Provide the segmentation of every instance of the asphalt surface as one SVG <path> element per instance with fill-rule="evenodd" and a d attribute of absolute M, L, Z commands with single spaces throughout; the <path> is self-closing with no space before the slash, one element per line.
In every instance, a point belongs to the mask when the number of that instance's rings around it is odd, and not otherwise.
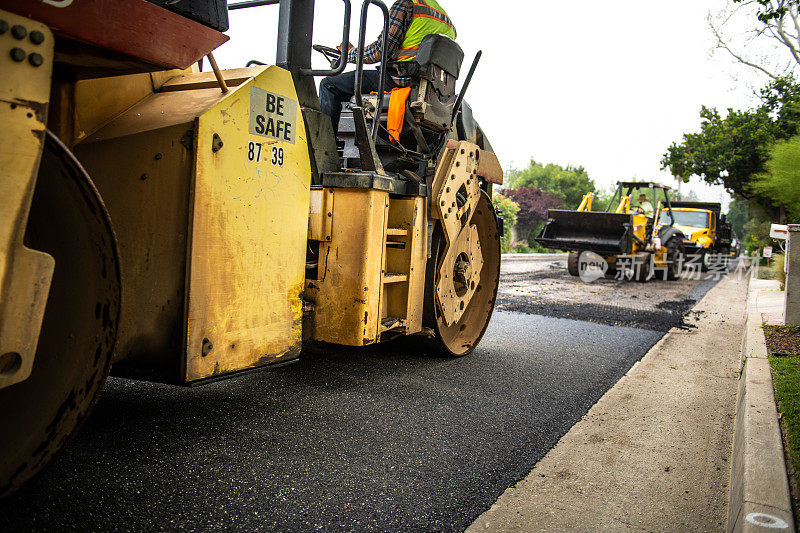
<path fill-rule="evenodd" d="M 309 351 L 295 364 L 192 388 L 110 378 L 94 412 L 75 439 L 49 469 L 23 492 L 0 503 L 0 531 L 129 530 L 288 530 L 461 531 L 490 506 L 505 489 L 520 480 L 621 376 L 663 335 L 662 331 L 498 310 L 480 346 L 468 358 L 449 359 L 430 356 L 397 343 L 362 349 L 326 347 Z"/>
<path fill-rule="evenodd" d="M 655 278 L 643 284 L 611 277 L 598 279 L 590 283 L 580 282 L 578 278 L 566 275 L 566 254 L 559 256 L 539 256 L 533 255 L 505 260 L 501 277 L 501 283 L 497 301 L 497 308 L 503 310 L 593 322 L 615 326 L 626 326 L 653 330 L 665 333 L 674 327 L 687 328 L 685 318 L 693 306 L 717 283 L 722 273 L 690 271 L 685 271 L 682 279 L 670 280 Z"/>

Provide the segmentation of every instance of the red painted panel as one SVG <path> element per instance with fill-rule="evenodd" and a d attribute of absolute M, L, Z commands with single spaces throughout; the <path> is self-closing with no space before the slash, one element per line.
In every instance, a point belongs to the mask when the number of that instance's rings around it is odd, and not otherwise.
<path fill-rule="evenodd" d="M 148 63 L 168 68 L 186 68 L 229 39 L 226 35 L 143 0 L 47 0 L 0 0 L 0 8 L 47 24 L 56 33 L 102 48 L 125 54 Z"/>

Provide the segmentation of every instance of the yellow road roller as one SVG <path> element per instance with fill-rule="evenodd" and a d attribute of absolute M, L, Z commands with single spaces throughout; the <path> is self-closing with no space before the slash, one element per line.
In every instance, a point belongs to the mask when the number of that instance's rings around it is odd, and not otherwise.
<path fill-rule="evenodd" d="M 433 349 L 454 356 L 465 356 L 477 346 L 491 317 L 498 285 L 500 260 L 498 221 L 490 199 L 492 185 L 502 183 L 503 169 L 463 97 L 477 63 L 477 56 L 457 92 L 464 52 L 444 34 L 425 37 L 415 61 L 400 65 L 385 61 L 379 66 L 382 79 L 401 67 L 413 78 L 405 106 L 390 105 L 395 95 L 360 94 L 344 105 L 337 129 L 321 111 L 314 78 L 343 72 L 346 62 L 334 57 L 330 70 L 311 69 L 314 0 L 251 0 L 231 7 L 252 9 L 278 19 L 277 59 L 274 66 L 255 60 L 243 68 L 219 70 L 211 52 L 226 40 L 228 6 L 221 0 L 0 0 L 0 274 L 0 495 L 9 494 L 41 470 L 88 415 L 110 371 L 120 376 L 192 385 L 247 370 L 296 360 L 306 341 L 361 347 L 405 335 L 420 335 Z M 379 13 L 387 26 L 388 10 L 380 0 L 363 1 L 358 46 L 363 52 L 367 13 Z M 350 0 L 344 0 L 343 45 L 350 34 Z M 356 89 L 360 87 L 364 64 L 356 64 Z M 389 118 L 402 128 L 388 131 Z"/>

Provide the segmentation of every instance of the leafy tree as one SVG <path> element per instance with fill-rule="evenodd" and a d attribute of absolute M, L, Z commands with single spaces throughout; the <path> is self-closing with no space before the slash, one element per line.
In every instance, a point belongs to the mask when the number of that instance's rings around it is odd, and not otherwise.
<path fill-rule="evenodd" d="M 519 211 L 517 215 L 517 225 L 521 235 L 527 235 L 530 231 L 547 218 L 547 211 L 550 209 L 560 209 L 564 207 L 561 199 L 554 195 L 543 191 L 537 187 L 523 187 L 518 189 L 505 189 L 499 192 L 512 199 L 519 207 Z"/>
<path fill-rule="evenodd" d="M 727 215 L 727 221 L 731 223 L 733 234 L 741 240 L 743 248 L 750 252 L 760 251 L 763 247 L 772 244 L 772 240 L 769 236 L 771 222 L 762 208 L 752 201 L 745 200 L 740 197 L 735 197 L 731 203 Z"/>
<path fill-rule="evenodd" d="M 724 119 L 717 110 L 703 106 L 700 113 L 702 120 L 699 133 L 684 134 L 682 144 L 673 143 L 661 159 L 662 169 L 669 169 L 672 174 L 687 183 L 692 175 L 700 176 L 705 182 L 712 184 L 722 184 L 729 191 L 745 197 L 751 196 L 748 186 L 753 175 L 763 170 L 768 154 L 768 147 L 774 139 L 774 133 L 769 115 L 765 110 L 745 111 L 728 110 L 728 114 Z"/>
<path fill-rule="evenodd" d="M 605 189 L 595 191 L 595 198 L 593 199 L 592 206 L 592 211 L 604 211 L 608 210 L 610 204 L 616 193 L 616 188 L 607 188 Z M 612 211 L 617 208 L 615 204 L 610 210 Z"/>
<path fill-rule="evenodd" d="M 727 215 L 727 221 L 731 223 L 733 234 L 742 240 L 746 234 L 744 229 L 749 217 L 749 210 L 747 201 L 737 196 L 731 203 Z"/>
<path fill-rule="evenodd" d="M 745 245 L 746 249 L 750 254 L 760 250 L 764 247 L 772 244 L 769 234 L 771 224 L 762 211 L 757 209 L 751 211 L 751 217 L 745 225 L 744 230 L 746 235 L 745 240 Z"/>
<path fill-rule="evenodd" d="M 800 4 L 800 0 L 754 0 L 760 6 L 757 11 L 757 19 L 763 23 L 767 24 L 773 21 L 780 21 L 784 19 L 787 14 L 791 14 L 794 9 Z M 733 0 L 734 3 L 748 3 L 753 4 L 752 0 Z"/>
<path fill-rule="evenodd" d="M 769 197 L 773 203 L 782 206 L 786 209 L 790 223 L 800 222 L 800 136 L 796 136 L 788 140 L 778 142 L 772 149 L 764 172 L 755 177 L 751 187 L 754 192 L 763 196 Z"/>
<path fill-rule="evenodd" d="M 671 195 L 670 196 L 670 200 L 681 201 L 700 201 L 699 197 L 695 191 L 691 190 L 687 193 L 678 195 L 676 190 L 670 190 Z"/>
<path fill-rule="evenodd" d="M 774 79 L 791 74 L 800 63 L 800 0 L 734 0 L 716 16 L 709 14 L 708 24 L 716 40 L 716 48 L 723 50 L 738 62 Z M 753 30 L 742 32 L 739 25 L 743 16 L 758 19 Z M 785 54 L 776 53 L 782 50 Z"/>
<path fill-rule="evenodd" d="M 742 111 L 729 109 L 724 118 L 715 108 L 702 107 L 700 132 L 684 134 L 682 142 L 672 144 L 662 158 L 662 169 L 669 169 L 674 176 L 687 182 L 694 174 L 710 184 L 721 184 L 732 194 L 757 201 L 775 220 L 780 218 L 779 201 L 771 195 L 767 189 L 755 190 L 751 188 L 754 177 L 765 171 L 771 148 L 777 140 L 786 139 L 798 133 L 800 121 L 800 86 L 792 80 L 783 78 L 773 81 L 761 91 L 762 104 L 758 108 Z"/>
<path fill-rule="evenodd" d="M 520 170 L 516 169 L 510 171 L 508 177 L 509 187 L 516 189 L 527 187 L 535 187 L 560 199 L 565 209 L 574 209 L 579 206 L 583 196 L 588 192 L 595 192 L 595 185 L 584 168 L 570 166 L 564 167 L 554 164 L 543 165 L 531 159 L 528 167 Z"/>
<path fill-rule="evenodd" d="M 761 90 L 760 95 L 762 106 L 772 118 L 776 139 L 786 139 L 800 133 L 800 85 L 793 78 L 783 77 L 774 80 Z"/>
<path fill-rule="evenodd" d="M 492 201 L 499 218 L 502 220 L 504 230 L 501 239 L 501 253 L 507 253 L 510 251 L 511 231 L 512 227 L 517 223 L 517 214 L 521 208 L 511 199 L 501 194 L 495 193 L 492 198 Z"/>

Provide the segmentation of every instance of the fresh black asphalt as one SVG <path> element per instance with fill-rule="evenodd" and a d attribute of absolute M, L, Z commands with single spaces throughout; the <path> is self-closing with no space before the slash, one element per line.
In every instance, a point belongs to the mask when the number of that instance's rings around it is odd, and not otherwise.
<path fill-rule="evenodd" d="M 662 332 L 508 312 L 496 312 L 485 338 L 472 355 L 459 359 L 436 358 L 395 343 L 366 349 L 324 347 L 310 351 L 296 364 L 191 388 L 110 378 L 96 409 L 80 433 L 47 472 L 22 493 L 0 502 L 0 531 L 153 531 L 160 530 L 401 531 L 462 531 L 506 489 L 523 478 L 571 426 L 662 336 Z"/>

